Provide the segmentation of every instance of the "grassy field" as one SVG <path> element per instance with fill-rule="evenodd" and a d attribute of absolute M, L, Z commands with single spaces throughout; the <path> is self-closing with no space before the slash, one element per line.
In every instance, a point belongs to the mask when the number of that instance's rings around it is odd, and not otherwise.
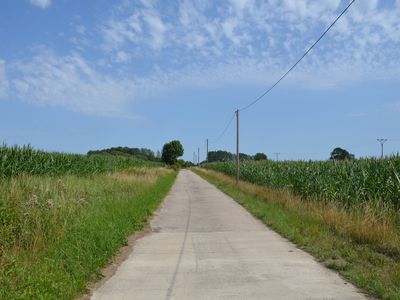
<path fill-rule="evenodd" d="M 297 196 L 292 191 L 281 189 L 274 189 L 246 182 L 241 182 L 237 186 L 234 178 L 211 170 L 193 169 L 196 173 L 215 185 L 224 192 L 233 198 L 255 216 L 279 233 L 295 243 L 300 247 L 311 254 L 328 267 L 337 271 L 343 276 L 369 294 L 383 299 L 400 300 L 400 232 L 398 212 L 384 210 L 378 211 L 367 204 L 358 205 L 358 209 L 349 209 L 336 202 L 329 202 L 315 201 Z"/>
<path fill-rule="evenodd" d="M 32 149 L 30 146 L 20 147 L 17 146 L 11 147 L 4 145 L 0 147 L 0 178 L 8 178 L 22 174 L 37 175 L 49 175 L 53 176 L 66 175 L 75 175 L 82 176 L 93 175 L 106 172 L 112 172 L 125 169 L 131 167 L 159 167 L 164 165 L 160 163 L 147 161 L 138 159 L 114 156 L 100 155 L 93 155 L 89 156 L 85 155 L 50 152 L 46 152 Z"/>
<path fill-rule="evenodd" d="M 276 189 L 287 189 L 304 198 L 325 202 L 335 202 L 349 208 L 368 203 L 372 206 L 400 210 L 400 157 L 392 157 L 383 160 L 377 159 L 348 160 L 344 161 L 287 161 L 283 162 L 269 161 L 254 161 L 242 162 L 240 176 L 241 180 Z M 232 176 L 236 173 L 235 162 L 221 162 L 217 163 L 204 164 L 204 168 L 211 169 Z"/>
<path fill-rule="evenodd" d="M 94 159 L 83 156 L 40 152 L 25 148 L 7 149 L 3 148 L 1 153 L 2 165 L 0 180 L 0 299 L 71 299 L 85 290 L 86 284 L 99 276 L 101 268 L 108 262 L 127 241 L 127 237 L 136 231 L 142 229 L 153 212 L 158 206 L 174 182 L 176 172 L 165 168 L 154 168 L 156 164 L 150 164 L 151 168 L 139 167 L 150 165 L 140 160 L 99 157 Z"/>

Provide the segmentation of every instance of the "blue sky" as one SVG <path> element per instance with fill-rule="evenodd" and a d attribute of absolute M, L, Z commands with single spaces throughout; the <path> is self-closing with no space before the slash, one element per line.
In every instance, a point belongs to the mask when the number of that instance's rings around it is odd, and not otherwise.
<path fill-rule="evenodd" d="M 185 149 L 185 159 L 190 160 L 199 146 L 204 159 L 205 139 L 216 140 L 237 107 L 241 107 L 257 98 L 295 62 L 350 1 L 336 0 L 286 0 L 166 1 L 124 0 L 118 1 L 96 0 L 2 0 L 0 4 L 0 141 L 9 144 L 30 144 L 39 149 L 84 153 L 89 150 L 115 146 L 146 147 L 157 151 L 170 139 L 181 139 Z M 375 138 L 381 137 L 390 139 L 385 145 L 385 153 L 400 152 L 400 0 L 357 0 L 347 13 L 289 76 L 261 101 L 241 114 L 241 151 L 247 153 L 265 152 L 272 159 L 278 151 L 281 159 L 326 159 L 334 146 L 344 147 L 358 157 L 379 155 L 380 147 Z M 233 123 L 217 143 L 210 143 L 210 149 L 235 150 L 235 128 Z"/>

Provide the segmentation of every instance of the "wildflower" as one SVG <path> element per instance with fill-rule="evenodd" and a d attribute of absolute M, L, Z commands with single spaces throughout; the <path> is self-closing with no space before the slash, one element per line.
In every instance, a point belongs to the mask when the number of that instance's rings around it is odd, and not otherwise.
<path fill-rule="evenodd" d="M 53 208 L 54 205 L 53 200 L 49 199 L 47 202 L 47 206 L 49 209 Z"/>
<path fill-rule="evenodd" d="M 31 207 L 37 205 L 39 203 L 38 198 L 38 196 L 34 194 L 33 194 L 27 203 L 27 206 Z"/>

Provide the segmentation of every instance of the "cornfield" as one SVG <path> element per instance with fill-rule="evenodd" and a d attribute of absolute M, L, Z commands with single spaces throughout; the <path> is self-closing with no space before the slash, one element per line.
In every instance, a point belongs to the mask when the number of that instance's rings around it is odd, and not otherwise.
<path fill-rule="evenodd" d="M 145 161 L 133 158 L 116 157 L 101 155 L 85 156 L 87 155 L 59 153 L 53 152 L 52 153 L 36 150 L 29 146 L 20 147 L 16 146 L 10 147 L 4 145 L 0 147 L 0 178 L 8 178 L 23 174 L 34 175 L 48 175 L 52 176 L 65 175 L 92 175 L 100 173 L 120 170 L 132 167 L 153 167 L 161 166 L 160 163 Z"/>
<path fill-rule="evenodd" d="M 246 161 L 241 163 L 240 176 L 242 180 L 272 188 L 287 189 L 304 198 L 328 202 L 338 202 L 347 207 L 357 207 L 357 204 L 363 204 L 368 203 L 387 206 L 400 210 L 400 157 L 395 156 L 384 159 L 367 159 L 340 161 L 286 161 L 282 162 L 270 161 Z M 236 170 L 234 161 L 203 164 L 204 168 L 214 170 L 234 177 Z"/>

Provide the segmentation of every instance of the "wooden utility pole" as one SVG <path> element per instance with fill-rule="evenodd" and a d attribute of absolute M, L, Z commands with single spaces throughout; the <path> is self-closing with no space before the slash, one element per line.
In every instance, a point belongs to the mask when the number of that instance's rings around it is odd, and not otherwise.
<path fill-rule="evenodd" d="M 200 164 L 200 149 L 198 146 L 198 154 L 197 158 L 198 162 L 198 167 Z"/>
<path fill-rule="evenodd" d="M 236 110 L 237 126 L 237 135 L 236 159 L 236 182 L 238 185 L 240 174 L 240 158 L 239 153 L 240 155 L 239 142 L 239 109 Z"/>

